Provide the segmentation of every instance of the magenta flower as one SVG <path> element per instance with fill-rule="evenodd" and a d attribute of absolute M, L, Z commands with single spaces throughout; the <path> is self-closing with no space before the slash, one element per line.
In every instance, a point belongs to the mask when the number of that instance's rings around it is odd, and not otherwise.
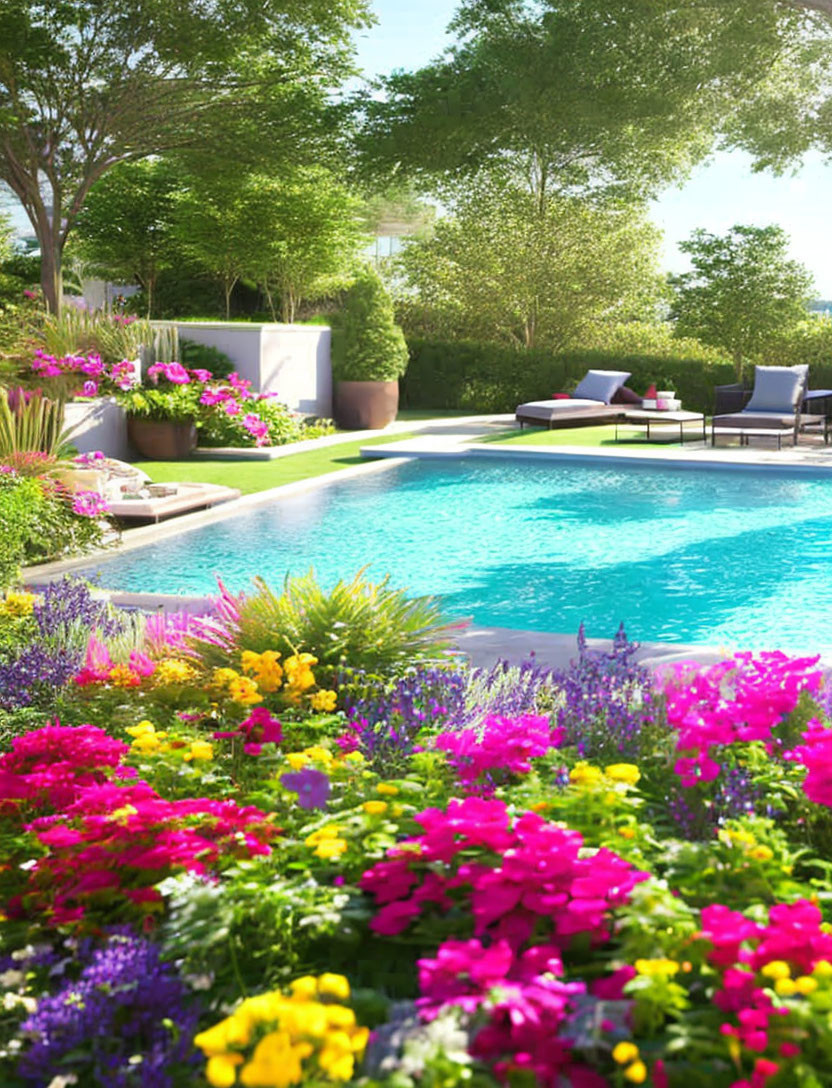
<path fill-rule="evenodd" d="M 331 789 L 331 784 L 327 775 L 311 768 L 306 768 L 300 771 L 287 773 L 281 777 L 281 783 L 287 790 L 297 793 L 299 806 L 304 809 L 325 809 Z"/>
<path fill-rule="evenodd" d="M 251 755 L 261 755 L 263 743 L 270 743 L 279 744 L 282 738 L 282 726 L 279 720 L 273 717 L 265 707 L 260 706 L 253 709 L 248 718 L 241 722 L 237 729 L 227 732 L 214 732 L 213 737 L 219 739 L 227 739 L 241 736 L 245 738 L 244 753 Z"/>
<path fill-rule="evenodd" d="M 227 401 L 224 406 L 224 410 L 228 416 L 235 416 L 239 414 L 241 410 L 240 405 L 234 401 Z"/>
<path fill-rule="evenodd" d="M 82 391 L 84 396 L 93 397 L 97 395 L 98 389 L 98 385 L 96 381 L 88 380 L 83 383 Z"/>
<path fill-rule="evenodd" d="M 190 378 L 187 370 L 180 363 L 174 362 L 169 363 L 158 363 L 154 364 L 148 368 L 148 376 L 158 385 L 159 374 L 163 376 L 169 381 L 175 384 L 190 384 Z"/>
<path fill-rule="evenodd" d="M 258 439 L 264 439 L 268 434 L 268 424 L 254 413 L 248 413 L 243 418 L 242 423 L 245 429 L 254 437 Z"/>
<path fill-rule="evenodd" d="M 98 517 L 108 512 L 109 506 L 103 497 L 96 492 L 92 491 L 79 491 L 74 494 L 72 508 L 74 513 L 86 517 Z"/>
<path fill-rule="evenodd" d="M 199 368 L 195 368 L 190 370 L 191 377 L 195 380 L 201 382 L 207 382 L 211 380 L 213 376 L 211 372 L 205 369 Z"/>

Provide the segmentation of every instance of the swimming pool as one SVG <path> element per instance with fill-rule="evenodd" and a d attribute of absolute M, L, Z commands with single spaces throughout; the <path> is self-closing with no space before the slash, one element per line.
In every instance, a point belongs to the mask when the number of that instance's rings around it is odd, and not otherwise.
<path fill-rule="evenodd" d="M 416 594 L 441 594 L 450 613 L 469 616 L 479 624 L 572 634 L 584 620 L 589 637 L 609 637 L 622 619 L 633 639 L 799 649 L 832 647 L 832 477 L 779 471 L 730 471 L 512 460 L 476 456 L 452 461 L 410 460 L 387 471 L 332 482 L 199 529 L 160 539 L 158 543 L 126 552 L 84 570 L 87 576 L 99 571 L 104 587 L 133 591 L 202 594 L 214 592 L 216 573 L 233 589 L 243 589 L 255 573 L 278 585 L 288 571 L 302 573 L 312 567 L 327 587 L 369 563 L 369 575 L 377 579 L 389 571 L 392 583 Z"/>

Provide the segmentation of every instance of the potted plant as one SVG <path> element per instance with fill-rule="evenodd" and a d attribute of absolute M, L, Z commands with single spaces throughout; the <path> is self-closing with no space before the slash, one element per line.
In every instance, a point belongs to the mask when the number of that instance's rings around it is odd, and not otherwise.
<path fill-rule="evenodd" d="M 347 294 L 343 311 L 340 349 L 333 361 L 333 376 L 335 380 L 335 414 L 338 425 L 347 429 L 379 429 L 394 421 L 398 408 L 398 380 L 403 374 L 408 364 L 408 350 L 402 331 L 395 323 L 392 301 L 377 273 L 368 266 L 362 270 Z"/>
<path fill-rule="evenodd" d="M 176 362 L 155 364 L 148 368 L 147 376 L 149 384 L 121 393 L 117 399 L 126 412 L 128 437 L 141 455 L 152 460 L 174 460 L 186 458 L 197 446 L 196 419 L 199 413 L 199 398 L 203 387 L 202 374 L 188 370 Z"/>

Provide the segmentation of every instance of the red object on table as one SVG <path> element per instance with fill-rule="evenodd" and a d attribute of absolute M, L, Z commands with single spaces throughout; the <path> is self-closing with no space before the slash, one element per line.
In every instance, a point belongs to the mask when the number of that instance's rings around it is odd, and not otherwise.
<path fill-rule="evenodd" d="M 556 393 L 552 394 L 552 399 L 557 400 L 567 399 L 571 399 L 570 394 L 559 392 L 561 393 Z"/>
<path fill-rule="evenodd" d="M 644 395 L 644 399 L 655 399 L 657 394 L 656 385 L 652 383 L 648 388 Z"/>

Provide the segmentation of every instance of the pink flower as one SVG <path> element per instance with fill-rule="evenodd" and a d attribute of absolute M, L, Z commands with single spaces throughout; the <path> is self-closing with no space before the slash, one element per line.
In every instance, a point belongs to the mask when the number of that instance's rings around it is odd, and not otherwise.
<path fill-rule="evenodd" d="M 193 379 L 200 382 L 207 382 L 211 380 L 213 376 L 211 372 L 205 369 L 199 368 L 194 368 L 190 370 L 190 374 Z"/>
<path fill-rule="evenodd" d="M 96 492 L 92 491 L 79 491 L 74 493 L 72 506 L 73 512 L 81 516 L 90 517 L 99 517 L 109 511 L 109 506 L 103 497 Z"/>
<path fill-rule="evenodd" d="M 170 363 L 156 363 L 148 368 L 148 376 L 157 384 L 160 375 L 164 376 L 170 382 L 176 384 L 190 384 L 190 378 L 187 370 L 179 362 L 172 362 Z"/>
<path fill-rule="evenodd" d="M 492 793 L 496 785 L 512 777 L 528 774 L 532 769 L 530 760 L 544 755 L 561 742 L 562 732 L 552 729 L 549 719 L 545 716 L 523 715 L 511 719 L 492 715 L 487 717 L 481 728 L 442 733 L 435 739 L 435 747 L 448 753 L 448 758 L 466 792 Z"/>
<path fill-rule="evenodd" d="M 248 413 L 243 417 L 242 422 L 245 429 L 255 438 L 260 439 L 267 437 L 269 428 L 267 423 L 254 413 Z"/>
<path fill-rule="evenodd" d="M 82 391 L 84 396 L 93 397 L 97 395 L 98 389 L 98 383 L 92 380 L 88 380 L 83 383 Z"/>

